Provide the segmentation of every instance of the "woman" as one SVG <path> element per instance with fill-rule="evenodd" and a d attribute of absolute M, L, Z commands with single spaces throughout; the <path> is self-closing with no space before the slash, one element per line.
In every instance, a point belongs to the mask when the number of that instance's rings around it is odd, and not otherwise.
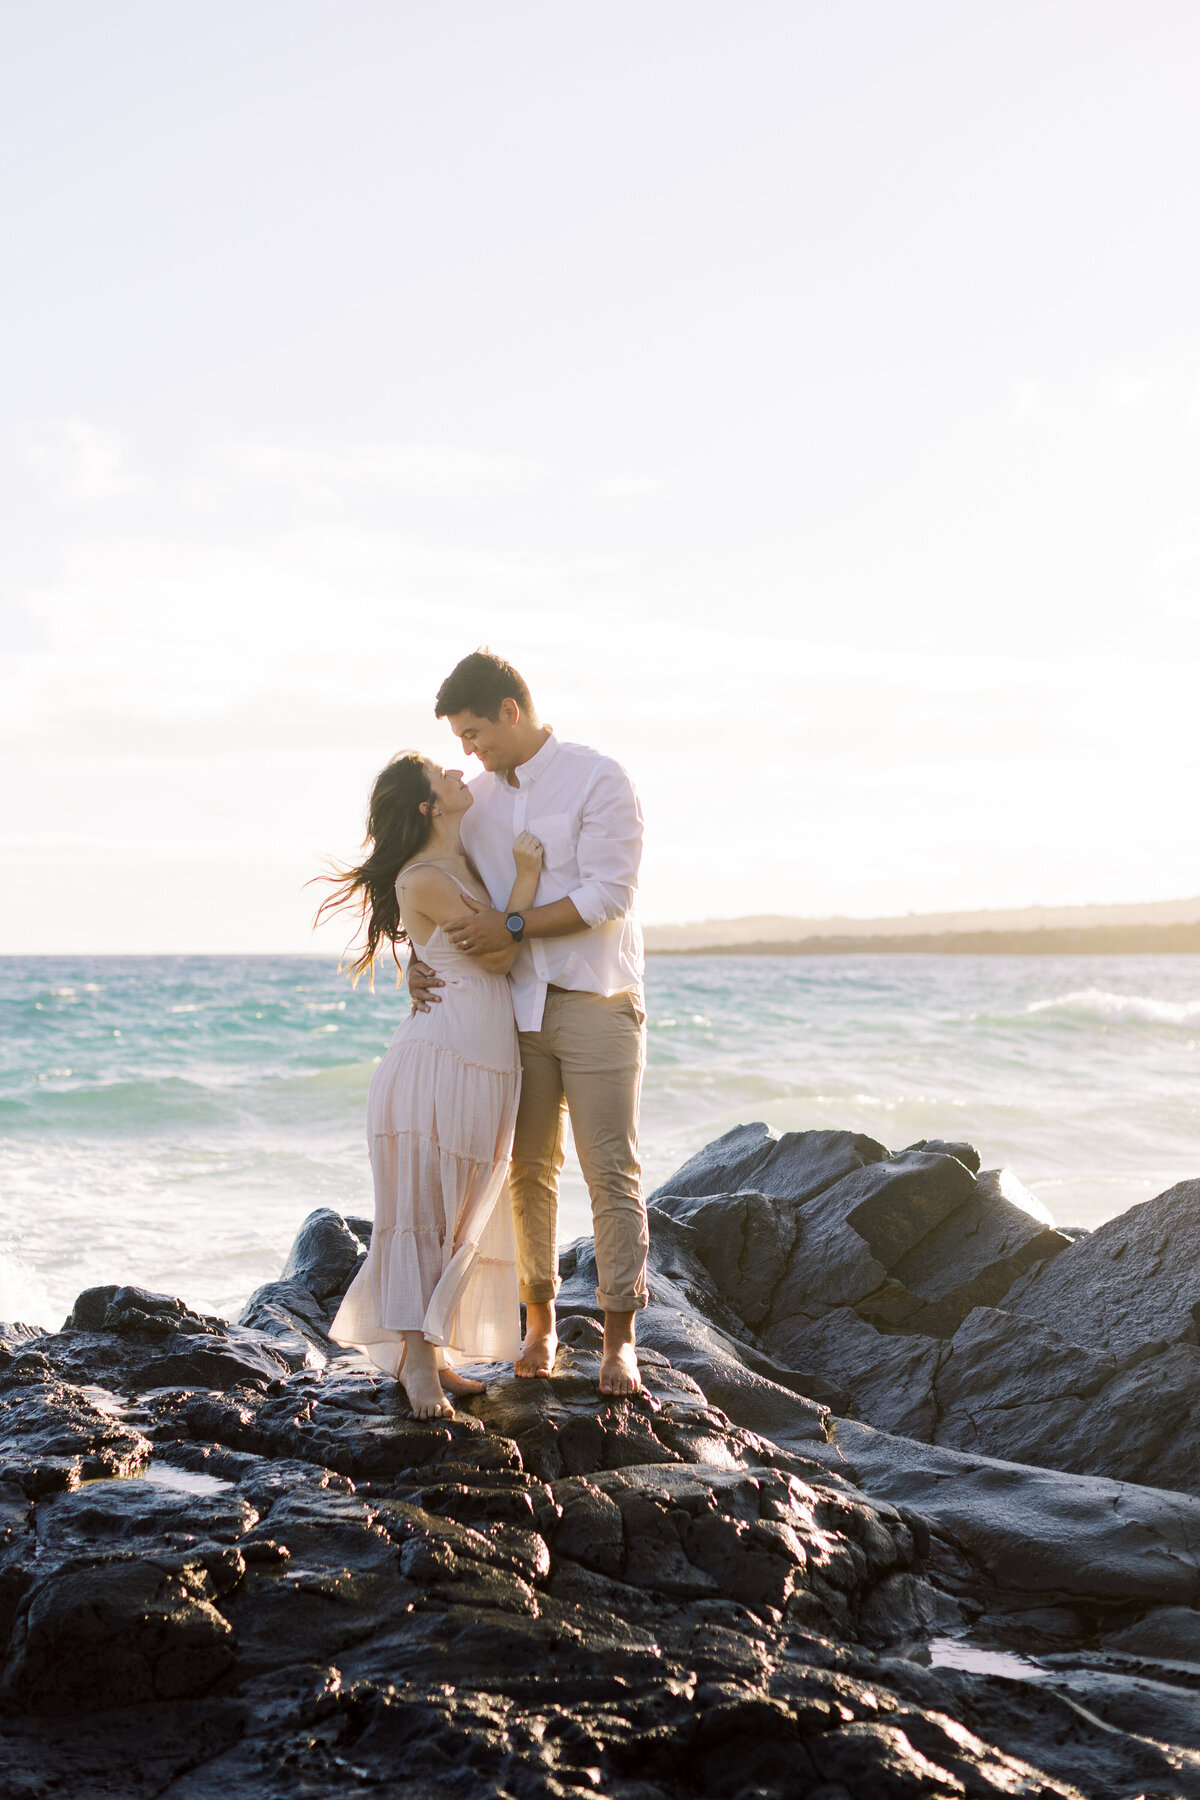
<path fill-rule="evenodd" d="M 452 1363 L 514 1359 L 521 1346 L 512 1226 L 506 1182 L 520 1083 L 518 1042 L 506 974 L 517 948 L 471 957 L 452 947 L 441 927 L 463 912 L 463 895 L 485 907 L 492 903 L 460 845 L 460 822 L 473 800 L 459 771 L 446 769 L 412 751 L 395 757 L 379 775 L 371 795 L 364 863 L 334 875 L 337 885 L 316 916 L 357 905 L 365 925 L 365 943 L 352 966 L 354 979 L 372 967 L 380 943 L 408 941 L 445 982 L 442 1004 L 404 1020 L 374 1075 L 368 1101 L 368 1138 L 375 1190 L 375 1222 L 369 1255 L 347 1292 L 330 1331 L 336 1342 L 361 1349 L 403 1384 L 417 1419 L 451 1416 L 454 1407 L 447 1396 L 483 1392 L 483 1383 L 455 1374 Z M 507 909 L 521 911 L 534 901 L 543 856 L 539 841 L 523 832 L 513 847 L 516 876 Z"/>

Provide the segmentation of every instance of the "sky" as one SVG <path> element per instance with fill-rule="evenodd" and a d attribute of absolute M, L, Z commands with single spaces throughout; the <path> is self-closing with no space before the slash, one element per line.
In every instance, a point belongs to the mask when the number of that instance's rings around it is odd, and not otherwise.
<path fill-rule="evenodd" d="M 484 642 L 516 662 L 557 732 L 614 753 L 636 778 L 647 816 L 642 913 L 655 923 L 758 913 L 857 914 L 1158 899 L 1199 892 L 1197 666 L 1200 649 L 1200 110 L 1195 103 L 1200 13 L 1192 3 L 757 0 L 460 0 L 452 7 L 391 0 L 45 1 L 8 12 L 0 92 L 0 953 L 337 950 L 343 932 L 310 933 L 311 874 L 357 847 L 373 774 L 401 746 L 461 764 L 432 696 L 457 658 Z"/>

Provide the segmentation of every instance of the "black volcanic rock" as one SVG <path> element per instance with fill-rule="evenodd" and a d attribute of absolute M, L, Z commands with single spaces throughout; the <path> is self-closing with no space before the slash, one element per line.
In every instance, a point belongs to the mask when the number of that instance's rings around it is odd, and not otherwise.
<path fill-rule="evenodd" d="M 328 1330 L 347 1288 L 365 1259 L 371 1236 L 371 1224 L 361 1219 L 346 1220 L 326 1207 L 309 1214 L 294 1242 L 282 1278 L 256 1288 L 239 1316 L 238 1323 L 268 1336 L 293 1369 L 303 1366 L 321 1367 L 328 1360 L 354 1354 L 329 1339 Z"/>
<path fill-rule="evenodd" d="M 293 1367 L 310 1366 L 321 1367 L 330 1357 L 342 1353 L 327 1335 L 331 1320 L 322 1304 L 305 1284 L 297 1279 L 283 1279 L 261 1285 L 253 1292 L 238 1318 L 238 1323 L 262 1333 L 273 1340 L 274 1346 L 285 1355 Z"/>
<path fill-rule="evenodd" d="M 706 1195 L 739 1188 L 766 1158 L 776 1141 L 765 1124 L 758 1122 L 736 1127 L 704 1146 L 650 1196 L 649 1205 L 656 1205 L 662 1195 Z"/>
<path fill-rule="evenodd" d="M 1141 1617 L 1151 1607 L 1200 1605 L 1200 1500 L 1176 1492 L 1030 1466 L 923 1444 L 879 1432 L 855 1422 L 838 1422 L 835 1438 L 867 1492 L 923 1517 L 932 1531 L 941 1532 L 971 1555 L 1006 1594 L 1010 1609 L 1041 1608 L 1051 1597 L 1115 1625 L 1134 1608 Z"/>
<path fill-rule="evenodd" d="M 38 1346 L 47 1359 L 47 1366 L 63 1379 L 84 1384 L 96 1382 L 124 1393 L 171 1385 L 224 1388 L 240 1381 L 266 1385 L 302 1361 L 303 1353 L 265 1335 L 220 1322 L 219 1327 L 203 1331 L 166 1332 L 123 1327 L 90 1332 L 69 1329 L 38 1339 Z"/>
<path fill-rule="evenodd" d="M 651 1222 L 652 1233 L 661 1212 L 693 1230 L 695 1253 L 708 1271 L 718 1289 L 746 1325 L 756 1329 L 770 1317 L 777 1290 L 785 1275 L 800 1225 L 793 1205 L 759 1192 L 744 1190 L 731 1194 L 718 1193 L 704 1197 L 664 1195 L 656 1201 Z"/>
<path fill-rule="evenodd" d="M 791 1323 L 849 1304 L 881 1328 L 949 1337 L 974 1306 L 997 1303 L 1029 1267 L 1066 1250 L 1069 1241 L 1004 1197 L 996 1180 L 975 1180 L 980 1158 L 970 1145 L 930 1143 L 891 1156 L 871 1139 L 840 1132 L 791 1133 L 775 1141 L 763 1126 L 739 1127 L 703 1150 L 655 1193 L 650 1216 L 664 1212 L 692 1230 L 694 1247 L 721 1295 L 769 1351 L 787 1340 Z"/>
<path fill-rule="evenodd" d="M 949 1155 L 960 1161 L 973 1173 L 978 1175 L 981 1167 L 981 1159 L 977 1150 L 967 1142 L 936 1139 L 923 1139 L 905 1147 L 905 1150 L 931 1152 Z"/>
<path fill-rule="evenodd" d="M 945 1354 L 944 1341 L 913 1334 L 887 1334 L 879 1331 L 851 1307 L 838 1307 L 814 1319 L 798 1314 L 775 1329 L 771 1339 L 779 1361 L 814 1370 L 818 1376 L 838 1377 L 850 1399 L 839 1411 L 853 1414 L 882 1430 L 929 1441 L 937 1428 L 939 1412 L 934 1385 Z"/>
<path fill-rule="evenodd" d="M 649 1304 L 638 1319 L 639 1343 L 666 1356 L 677 1370 L 704 1382 L 705 1391 L 736 1423 L 779 1439 L 824 1437 L 816 1423 L 824 1407 L 844 1405 L 847 1395 L 831 1381 L 796 1367 L 780 1365 L 758 1347 L 755 1337 L 724 1298 L 700 1255 L 704 1240 L 687 1222 L 656 1206 L 649 1211 L 650 1243 L 648 1270 Z M 598 1280 L 591 1239 L 567 1247 L 559 1261 L 563 1283 L 558 1298 L 559 1320 L 600 1319 L 595 1297 Z"/>
<path fill-rule="evenodd" d="M 574 1244 L 562 1256 L 562 1345 L 552 1378 L 527 1382 L 490 1367 L 487 1390 L 448 1420 L 414 1422 L 397 1383 L 328 1343 L 328 1324 L 366 1234 L 325 1212 L 306 1228 L 284 1278 L 259 1290 L 235 1327 L 133 1289 L 92 1290 L 62 1332 L 0 1331 L 0 1792 L 15 1799 L 317 1800 L 401 1792 L 418 1800 L 582 1800 L 775 1800 L 1125 1800 L 1133 1794 L 1200 1797 L 1194 1621 L 1200 1618 L 1200 1499 L 1151 1487 L 1000 1460 L 984 1450 L 1009 1434 L 1062 1461 L 1094 1454 L 1187 1475 L 1198 1432 L 1184 1400 L 1198 1350 L 1188 1343 L 1120 1351 L 1074 1341 L 993 1302 L 951 1317 L 982 1281 L 990 1294 L 1045 1228 L 1013 1223 L 999 1189 L 975 1181 L 967 1146 L 932 1143 L 896 1158 L 849 1133 L 770 1135 L 745 1127 L 692 1167 L 691 1186 L 651 1208 L 650 1304 L 638 1320 L 642 1396 L 602 1402 L 592 1245 Z M 843 1415 L 856 1406 L 937 1443 L 889 1435 Z M 966 1634 L 979 1666 L 947 1666 L 944 1642 Z M 1020 1651 L 1038 1660 L 989 1666 L 989 1650 Z"/>
<path fill-rule="evenodd" d="M 878 1428 L 948 1447 L 1081 1473 L 1101 1474 L 1200 1495 L 1200 1349 L 1191 1345 L 1151 1348 L 1119 1358 L 1078 1345 L 1039 1322 L 995 1308 L 975 1308 L 950 1340 L 882 1333 L 849 1308 L 841 1308 L 811 1322 L 795 1318 L 773 1343 L 777 1356 L 844 1382 L 858 1416 Z"/>
<path fill-rule="evenodd" d="M 86 1389 L 56 1377 L 48 1358 L 32 1351 L 14 1360 L 0 1383 L 0 1487 L 15 1489 L 30 1499 L 110 1475 L 130 1475 L 146 1462 L 152 1447 L 143 1433 L 125 1417 L 121 1400 L 91 1383 Z"/>
<path fill-rule="evenodd" d="M 234 1667 L 231 1626 L 213 1604 L 213 1589 L 203 1569 L 183 1561 L 175 1570 L 153 1560 L 133 1558 L 57 1570 L 36 1580 L 14 1629 L 1 1691 L 25 1710 L 51 1716 L 158 1701 L 176 1701 L 205 1693 Z"/>
<path fill-rule="evenodd" d="M 772 1282 L 767 1313 L 758 1326 L 765 1347 L 774 1352 L 789 1339 L 795 1319 L 813 1319 L 834 1308 L 850 1306 L 882 1329 L 949 1337 L 974 1306 L 997 1302 L 1029 1264 L 1067 1249 L 1067 1241 L 980 1183 L 962 1161 L 945 1153 L 913 1150 L 866 1165 L 801 1205 L 785 1271 Z M 731 1294 L 743 1285 L 740 1274 L 731 1280 Z M 717 1195 L 713 1204 L 723 1207 L 726 1197 Z"/>
<path fill-rule="evenodd" d="M 1180 1183 L 1155 1198 L 1135 1206 L 1074 1243 L 1064 1257 L 1030 1272 L 1005 1296 L 1005 1309 L 1040 1320 L 1060 1331 L 1068 1324 L 1075 1341 L 1120 1355 L 1155 1342 L 1196 1344 L 1200 1314 L 1200 1179 Z"/>
<path fill-rule="evenodd" d="M 994 1171 L 975 1178 L 978 1157 L 969 1145 L 929 1141 L 899 1155 L 871 1160 L 814 1196 L 802 1187 L 795 1202 L 749 1190 L 660 1195 L 650 1217 L 664 1210 L 693 1234 L 689 1241 L 720 1295 L 742 1322 L 720 1319 L 727 1342 L 765 1349 L 778 1368 L 792 1367 L 814 1397 L 845 1391 L 833 1404 L 883 1428 L 952 1448 L 1200 1493 L 1200 1351 L 1193 1342 L 1200 1183 L 1182 1185 L 1074 1244 L 1010 1200 L 1012 1179 Z M 692 1161 L 687 1187 L 724 1172 L 727 1146 L 754 1151 L 755 1181 L 773 1154 L 768 1135 L 744 1127 Z M 684 1304 L 714 1313 L 695 1278 L 684 1286 Z M 802 1164 L 804 1135 L 823 1151 L 832 1134 L 796 1134 L 790 1154 Z M 1155 1281 L 1165 1273 L 1161 1333 L 1155 1342 Z M 767 1408 L 744 1418 L 772 1430 Z"/>
<path fill-rule="evenodd" d="M 108 1284 L 83 1290 L 77 1297 L 64 1325 L 63 1330 L 101 1331 L 107 1310 L 119 1289 L 119 1284 Z M 181 1312 L 188 1310 L 179 1302 Z"/>
<path fill-rule="evenodd" d="M 1151 1659 L 1193 1663 L 1200 1674 L 1200 1611 L 1189 1605 L 1171 1605 L 1151 1609 L 1136 1622 L 1108 1634 L 1103 1640 L 1104 1647 L 1134 1657 L 1145 1656 Z"/>
<path fill-rule="evenodd" d="M 751 1187 L 767 1195 L 777 1195 L 797 1205 L 867 1164 L 887 1157 L 883 1146 L 860 1134 L 837 1131 L 790 1132 L 777 1140 L 762 1122 L 736 1127 L 700 1150 L 650 1196 L 650 1205 L 659 1205 L 664 1197 L 732 1193 Z"/>
<path fill-rule="evenodd" d="M 365 1257 L 367 1245 L 360 1240 L 347 1221 L 331 1209 L 322 1207 L 309 1215 L 295 1241 L 282 1275 L 282 1281 L 298 1281 L 320 1301 L 342 1294 Z"/>

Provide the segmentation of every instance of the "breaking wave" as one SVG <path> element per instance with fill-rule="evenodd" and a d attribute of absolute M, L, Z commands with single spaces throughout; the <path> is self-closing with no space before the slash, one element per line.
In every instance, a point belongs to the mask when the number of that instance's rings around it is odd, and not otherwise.
<path fill-rule="evenodd" d="M 1164 1025 L 1187 1028 L 1200 1027 L 1200 1000 L 1172 1001 L 1144 995 L 1114 993 L 1092 987 L 1032 1003 L 1026 1008 L 1025 1016 L 1050 1014 L 1109 1023 L 1130 1023 Z"/>

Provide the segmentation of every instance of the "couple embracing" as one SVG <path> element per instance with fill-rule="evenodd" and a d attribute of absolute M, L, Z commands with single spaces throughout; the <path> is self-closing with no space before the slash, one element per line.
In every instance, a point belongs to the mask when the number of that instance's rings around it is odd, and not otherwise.
<path fill-rule="evenodd" d="M 484 770 L 472 781 L 416 752 L 401 753 L 380 773 L 371 795 L 365 861 L 343 873 L 317 916 L 348 904 L 361 909 L 366 934 L 353 973 L 369 969 L 381 944 L 409 941 L 411 1010 L 374 1075 L 368 1102 L 368 1138 L 375 1190 L 375 1222 L 370 1251 L 333 1321 L 334 1340 L 359 1349 L 403 1383 L 417 1418 L 449 1416 L 453 1397 L 483 1391 L 458 1365 L 510 1359 L 521 1377 L 548 1376 L 554 1363 L 558 1187 L 567 1114 L 591 1198 L 604 1337 L 599 1383 L 603 1395 L 626 1396 L 640 1388 L 634 1345 L 636 1313 L 646 1305 L 647 1224 L 638 1161 L 637 1118 L 645 1051 L 641 934 L 633 913 L 643 834 L 640 807 L 629 776 L 612 758 L 560 740 L 538 720 L 526 683 L 507 662 L 483 650 L 462 660 L 442 685 L 434 708 Z M 527 1314 L 522 1342 L 518 1297 Z"/>

